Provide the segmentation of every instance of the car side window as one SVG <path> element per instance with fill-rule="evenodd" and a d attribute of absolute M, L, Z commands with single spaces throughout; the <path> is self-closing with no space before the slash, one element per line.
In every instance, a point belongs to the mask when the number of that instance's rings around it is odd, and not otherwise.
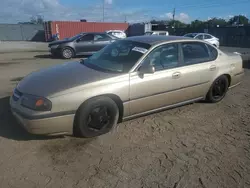
<path fill-rule="evenodd" d="M 109 35 L 103 34 L 97 34 L 94 36 L 94 40 L 97 41 L 104 41 L 111 40 L 111 37 L 107 36 Z"/>
<path fill-rule="evenodd" d="M 179 63 L 179 59 L 178 44 L 166 44 L 159 47 L 158 47 L 151 52 L 150 53 L 143 62 L 148 63 L 154 66 L 156 71 L 164 70 L 165 69 L 169 69 L 177 67 Z"/>
<path fill-rule="evenodd" d="M 88 34 L 84 35 L 82 38 L 81 36 L 80 42 L 87 42 L 95 40 L 94 39 L 94 38 L 93 34 Z"/>
<path fill-rule="evenodd" d="M 213 38 L 209 35 L 204 35 L 204 39 L 210 39 Z"/>
<path fill-rule="evenodd" d="M 160 35 L 164 35 L 165 37 L 166 33 L 162 32 L 158 34 Z"/>
<path fill-rule="evenodd" d="M 203 39 L 203 35 L 201 34 L 197 36 L 196 35 L 196 39 L 204 40 Z"/>
<path fill-rule="evenodd" d="M 218 56 L 218 52 L 216 48 L 211 46 L 211 45 L 206 44 L 207 47 L 209 51 L 211 60 L 212 61 L 216 60 Z"/>
<path fill-rule="evenodd" d="M 183 59 L 184 66 L 189 65 L 197 64 L 205 62 L 210 61 L 210 56 L 206 44 L 199 42 L 185 42 L 187 43 L 182 43 Z"/>

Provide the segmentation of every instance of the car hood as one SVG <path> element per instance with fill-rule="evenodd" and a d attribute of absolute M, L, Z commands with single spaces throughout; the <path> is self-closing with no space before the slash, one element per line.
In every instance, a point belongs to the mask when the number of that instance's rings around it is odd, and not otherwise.
<path fill-rule="evenodd" d="M 54 66 L 50 68 L 39 70 L 41 71 L 34 72 L 28 75 L 22 80 L 18 84 L 17 88 L 20 92 L 24 93 L 38 96 L 47 97 L 51 96 L 59 92 L 70 89 L 75 87 L 80 86 L 104 79 L 113 77 L 115 74 L 100 72 L 95 70 L 87 67 L 79 62 L 70 62 L 72 63 L 67 63 L 60 65 Z"/>
<path fill-rule="evenodd" d="M 65 39 L 67 40 L 61 40 L 50 42 L 48 46 L 49 46 L 49 47 L 53 45 L 57 45 L 70 42 L 72 41 Z"/>

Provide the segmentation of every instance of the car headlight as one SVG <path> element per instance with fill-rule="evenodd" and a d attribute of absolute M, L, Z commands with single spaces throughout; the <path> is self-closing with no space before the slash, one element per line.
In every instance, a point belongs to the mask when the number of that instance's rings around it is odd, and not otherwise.
<path fill-rule="evenodd" d="M 53 45 L 49 47 L 52 49 L 56 49 L 59 45 Z"/>
<path fill-rule="evenodd" d="M 25 94 L 22 98 L 21 103 L 21 105 L 27 108 L 37 111 L 50 111 L 52 107 L 52 103 L 48 99 L 41 97 L 30 95 Z"/>

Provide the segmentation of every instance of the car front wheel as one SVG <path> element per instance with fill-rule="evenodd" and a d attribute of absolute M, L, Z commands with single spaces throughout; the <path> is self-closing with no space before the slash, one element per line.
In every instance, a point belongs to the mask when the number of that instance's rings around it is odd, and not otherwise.
<path fill-rule="evenodd" d="M 219 77 L 214 81 L 207 94 L 206 99 L 208 102 L 215 103 L 221 101 L 225 96 L 228 90 L 229 84 L 229 82 L 227 76 L 223 75 Z"/>
<path fill-rule="evenodd" d="M 76 115 L 75 123 L 74 128 L 74 135 L 77 136 L 88 138 L 95 137 L 110 132 L 117 124 L 119 116 L 119 110 L 116 104 L 111 98 L 107 97 L 97 97 L 87 101 L 82 105 L 80 107 Z"/>
<path fill-rule="evenodd" d="M 74 53 L 73 49 L 69 48 L 65 47 L 67 48 L 63 48 L 62 51 L 62 57 L 65 59 L 70 59 L 74 57 Z"/>

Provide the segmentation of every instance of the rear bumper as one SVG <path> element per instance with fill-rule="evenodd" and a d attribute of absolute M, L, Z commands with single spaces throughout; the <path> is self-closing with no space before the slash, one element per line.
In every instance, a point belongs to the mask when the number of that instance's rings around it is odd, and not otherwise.
<path fill-rule="evenodd" d="M 229 88 L 232 88 L 240 84 L 244 75 L 244 72 L 239 72 L 241 73 L 238 73 L 232 76 L 231 79 L 231 83 Z"/>

